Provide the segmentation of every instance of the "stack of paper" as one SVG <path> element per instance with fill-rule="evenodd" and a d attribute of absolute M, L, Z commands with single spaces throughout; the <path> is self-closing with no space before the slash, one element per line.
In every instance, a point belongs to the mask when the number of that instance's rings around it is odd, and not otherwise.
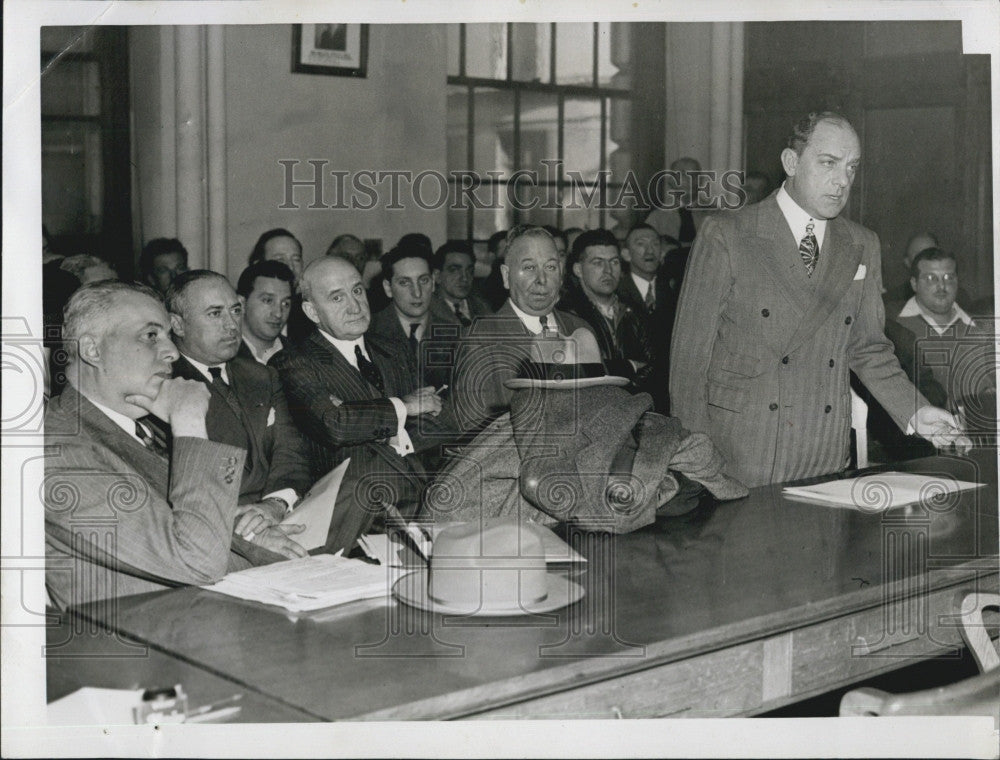
<path fill-rule="evenodd" d="M 316 481 L 310 490 L 282 522 L 282 525 L 293 524 L 304 525 L 306 529 L 301 533 L 293 534 L 294 540 L 307 550 L 312 550 L 323 546 L 326 542 L 335 504 L 344 475 L 350 462 L 348 458 L 326 475 Z"/>
<path fill-rule="evenodd" d="M 269 565 L 231 573 L 207 589 L 235 597 L 279 606 L 294 612 L 302 612 L 336 606 L 356 600 L 388 595 L 391 589 L 392 576 L 381 566 L 336 555 L 323 554 L 285 561 Z"/>
<path fill-rule="evenodd" d="M 936 476 L 896 472 L 882 472 L 855 478 L 839 480 L 802 487 L 785 487 L 782 492 L 786 497 L 827 505 L 854 508 L 864 511 L 880 512 L 889 509 L 915 503 L 934 503 L 962 490 L 980 488 L 982 484 L 957 480 L 947 475 Z"/>

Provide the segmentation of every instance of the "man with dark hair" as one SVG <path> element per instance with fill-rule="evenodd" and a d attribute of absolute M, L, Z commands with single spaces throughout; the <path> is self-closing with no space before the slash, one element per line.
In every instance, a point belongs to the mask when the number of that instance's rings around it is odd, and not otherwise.
<path fill-rule="evenodd" d="M 431 270 L 431 257 L 427 249 L 420 245 L 398 246 L 382 257 L 384 291 L 390 303 L 373 316 L 367 335 L 369 341 L 377 344 L 401 366 L 406 368 L 412 382 L 401 391 L 407 393 L 421 386 L 440 386 L 448 383 L 449 368 L 429 365 L 427 352 L 422 350 L 425 339 L 432 338 L 431 300 L 435 285 Z"/>
<path fill-rule="evenodd" d="M 118 279 L 116 272 L 106 261 L 98 257 L 87 254 L 78 254 L 63 258 L 59 265 L 62 270 L 68 272 L 77 278 L 81 284 L 85 284 L 110 279 Z"/>
<path fill-rule="evenodd" d="M 500 230 L 489 237 L 487 244 L 487 263 L 490 272 L 476 282 L 476 288 L 481 296 L 489 303 L 491 310 L 495 311 L 502 305 L 507 298 L 507 294 L 500 271 L 500 265 L 504 262 L 507 245 L 506 241 L 508 230 Z"/>
<path fill-rule="evenodd" d="M 915 361 L 918 369 L 929 368 L 934 378 L 945 390 L 948 396 L 948 407 L 956 411 L 971 404 L 976 405 L 982 396 L 996 388 L 996 359 L 993 349 L 993 337 L 988 327 L 980 327 L 957 302 L 959 279 L 955 256 L 935 246 L 920 251 L 912 261 L 910 283 L 914 294 L 899 311 L 896 321 L 915 336 Z"/>
<path fill-rule="evenodd" d="M 586 320 L 595 334 L 605 366 L 609 373 L 631 378 L 634 388 L 649 392 L 655 399 L 666 395 L 666 378 L 660 378 L 664 387 L 656 388 L 651 383 L 654 366 L 654 356 L 643 316 L 621 301 L 616 292 L 623 273 L 619 244 L 613 233 L 604 228 L 582 232 L 576 239 L 568 260 L 570 271 L 567 275 L 567 297 L 561 304 L 565 310 Z"/>
<path fill-rule="evenodd" d="M 521 367 L 530 357 L 532 343 L 539 337 L 571 336 L 577 328 L 592 332 L 588 324 L 577 316 L 556 310 L 562 283 L 562 265 L 553 238 L 543 227 L 520 224 L 508 233 L 506 257 L 500 271 L 510 297 L 495 314 L 481 317 L 475 321 L 461 343 L 454 371 L 455 388 L 449 400 L 448 414 L 466 434 L 477 432 L 494 419 L 509 410 L 511 391 L 503 383 L 516 376 Z"/>
<path fill-rule="evenodd" d="M 404 367 L 380 350 L 376 343 L 365 340 L 371 319 L 366 295 L 358 269 L 339 257 L 324 257 L 311 262 L 304 271 L 302 281 L 305 312 L 319 328 L 300 344 L 281 351 L 271 362 L 280 374 L 292 413 L 309 442 L 312 475 L 319 478 L 346 459 L 351 458 L 338 497 L 326 549 L 351 549 L 358 535 L 366 531 L 376 515 L 384 509 L 384 502 L 416 504 L 425 481 L 421 465 L 414 460 L 416 427 L 411 425 L 423 415 L 434 415 L 441 411 L 441 401 L 431 387 L 407 390 L 411 380 Z"/>
<path fill-rule="evenodd" d="M 247 267 L 240 275 L 236 291 L 243 301 L 242 338 L 238 356 L 254 360 L 266 365 L 270 358 L 284 347 L 281 333 L 288 321 L 292 300 L 294 273 L 281 261 L 261 261 Z"/>
<path fill-rule="evenodd" d="M 146 286 L 103 280 L 80 288 L 70 299 L 65 311 L 65 335 L 70 356 L 69 386 L 48 404 L 45 416 L 46 443 L 53 451 L 45 460 L 44 502 L 47 565 L 46 583 L 51 599 L 60 608 L 107 598 L 142 593 L 179 585 L 212 583 L 229 571 L 248 567 L 250 563 L 230 551 L 245 450 L 209 440 L 205 424 L 210 392 L 200 383 L 171 378 L 171 364 L 179 355 L 169 336 L 169 320 L 156 292 Z M 168 424 L 173 443 L 167 448 L 161 426 Z"/>
<path fill-rule="evenodd" d="M 438 248 L 434 256 L 433 263 L 435 288 L 431 304 L 431 318 L 436 323 L 457 325 L 466 330 L 475 318 L 493 312 L 488 303 L 473 293 L 475 258 L 470 244 L 463 241 L 449 241 Z"/>
<path fill-rule="evenodd" d="M 558 228 L 552 225 L 544 225 L 543 228 L 549 233 L 552 238 L 561 262 L 565 270 L 566 259 L 568 255 L 568 244 L 566 235 Z"/>
<path fill-rule="evenodd" d="M 139 265 L 139 278 L 159 292 L 161 297 L 165 294 L 174 278 L 188 269 L 188 253 L 186 249 L 178 239 L 156 238 L 147 243 L 140 254 Z"/>
<path fill-rule="evenodd" d="M 844 116 L 815 112 L 797 123 L 781 158 L 787 178 L 779 191 L 758 204 L 708 219 L 698 235 L 683 284 L 672 342 L 670 385 L 672 411 L 689 430 L 707 433 L 728 461 L 728 473 L 751 486 L 840 472 L 848 464 L 850 419 L 849 372 L 853 371 L 902 429 L 913 429 L 939 446 L 969 444 L 955 418 L 945 410 L 930 406 L 906 378 L 883 332 L 879 244 L 875 233 L 841 217 L 861 157 L 859 137 Z"/>
<path fill-rule="evenodd" d="M 236 532 L 251 541 L 288 557 L 305 555 L 301 547 L 278 525 L 311 485 L 305 443 L 292 421 L 276 370 L 254 360 L 236 357 L 240 344 L 243 303 L 224 276 L 207 270 L 192 270 L 174 279 L 166 300 L 175 342 L 180 354 L 172 366 L 175 376 L 205 383 L 211 393 L 206 421 L 209 439 L 247 449 L 240 487 Z"/>
<path fill-rule="evenodd" d="M 299 342 L 313 330 L 313 323 L 303 314 L 301 296 L 299 292 L 299 282 L 303 269 L 303 249 L 300 241 L 289 231 L 283 228 L 274 228 L 263 233 L 258 239 L 249 257 L 248 263 L 252 265 L 260 261 L 279 261 L 289 267 L 294 275 L 292 304 L 284 333 L 292 343 Z"/>

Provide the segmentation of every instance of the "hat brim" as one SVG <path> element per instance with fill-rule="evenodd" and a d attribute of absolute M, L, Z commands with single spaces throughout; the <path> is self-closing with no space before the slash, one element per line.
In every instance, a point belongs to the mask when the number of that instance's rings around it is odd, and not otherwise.
<path fill-rule="evenodd" d="M 626 378 L 618 376 L 602 376 L 602 377 L 574 379 L 570 378 L 559 380 L 549 380 L 522 378 L 512 378 L 504 381 L 505 387 L 512 390 L 537 388 L 544 389 L 566 390 L 606 385 L 611 386 L 627 386 L 630 381 Z"/>
<path fill-rule="evenodd" d="M 547 597 L 539 602 L 509 605 L 487 604 L 454 604 L 435 600 L 430 597 L 428 591 L 429 572 L 427 568 L 421 568 L 398 579 L 392 589 L 394 596 L 400 601 L 412 607 L 435 613 L 482 617 L 492 616 L 499 617 L 507 617 L 548 612 L 556 610 L 576 602 L 584 595 L 584 588 L 557 571 L 546 573 Z"/>

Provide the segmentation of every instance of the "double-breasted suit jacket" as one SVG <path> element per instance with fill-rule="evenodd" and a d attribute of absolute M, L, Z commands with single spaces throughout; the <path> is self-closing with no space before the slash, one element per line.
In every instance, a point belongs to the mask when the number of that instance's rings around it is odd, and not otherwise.
<path fill-rule="evenodd" d="M 925 402 L 906 378 L 883 332 L 880 249 L 876 234 L 839 216 L 828 222 L 816 270 L 808 277 L 789 226 L 773 195 L 761 203 L 707 220 L 697 237 L 681 292 L 672 343 L 670 389 L 673 413 L 692 431 L 706 432 L 728 461 L 728 473 L 751 486 L 824 474 L 842 469 L 848 462 L 850 418 L 849 371 L 854 371 L 902 429 Z"/>
<path fill-rule="evenodd" d="M 302 496 L 313 482 L 309 469 L 307 443 L 292 419 L 277 371 L 254 360 L 237 356 L 225 364 L 229 383 L 228 390 L 208 383 L 211 396 L 205 422 L 210 440 L 247 449 L 240 491 L 240 504 L 255 503 L 268 494 L 290 487 Z M 174 376 L 205 382 L 206 378 L 182 356 L 174 364 Z"/>
<path fill-rule="evenodd" d="M 46 584 L 53 602 L 60 608 L 93 600 L 136 594 L 183 584 L 213 583 L 229 571 L 250 567 L 250 561 L 232 552 L 237 542 L 232 535 L 245 451 L 209 440 L 181 437 L 173 440 L 169 457 L 144 447 L 70 385 L 58 396 L 50 400 L 45 417 L 46 444 L 52 448 L 45 461 L 44 498 L 47 565 Z"/>

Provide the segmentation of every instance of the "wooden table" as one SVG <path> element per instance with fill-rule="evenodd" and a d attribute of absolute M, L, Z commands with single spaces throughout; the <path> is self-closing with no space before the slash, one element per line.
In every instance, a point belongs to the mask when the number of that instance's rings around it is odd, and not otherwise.
<path fill-rule="evenodd" d="M 552 615 L 515 618 L 457 618 L 420 612 L 392 601 L 364 602 L 295 619 L 276 609 L 239 601 L 194 587 L 121 599 L 111 607 L 94 604 L 78 609 L 79 619 L 100 623 L 180 663 L 208 673 L 285 710 L 323 720 L 488 718 L 719 717 L 759 713 L 931 657 L 953 655 L 962 644 L 954 604 L 962 592 L 998 590 L 996 453 L 985 449 L 966 457 L 934 457 L 894 467 L 988 483 L 937 508 L 909 507 L 878 514 L 798 503 L 782 498 L 779 486 L 755 489 L 746 500 L 717 504 L 707 500 L 697 511 L 624 536 L 572 533 L 567 537 L 589 560 L 585 570 L 566 571 L 587 590 L 583 600 Z M 272 721 L 288 720 L 287 712 L 276 711 Z"/>

